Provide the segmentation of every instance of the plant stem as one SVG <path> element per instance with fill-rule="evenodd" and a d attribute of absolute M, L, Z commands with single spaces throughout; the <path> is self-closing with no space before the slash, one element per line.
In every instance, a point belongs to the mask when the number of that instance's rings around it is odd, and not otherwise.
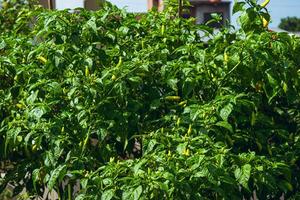
<path fill-rule="evenodd" d="M 179 0 L 178 4 L 179 2 L 178 9 L 178 16 L 181 17 L 182 15 L 182 0 Z"/>
<path fill-rule="evenodd" d="M 71 189 L 71 186 L 72 185 L 68 184 L 68 200 L 72 200 L 72 196 L 71 191 L 72 193 Z"/>

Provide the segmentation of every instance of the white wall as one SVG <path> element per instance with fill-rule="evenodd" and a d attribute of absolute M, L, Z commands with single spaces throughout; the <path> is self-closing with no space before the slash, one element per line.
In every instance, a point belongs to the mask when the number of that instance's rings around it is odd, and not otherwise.
<path fill-rule="evenodd" d="M 126 10 L 130 12 L 146 12 L 147 10 L 147 0 L 107 0 L 114 4 L 118 6 L 119 8 L 123 8 L 126 7 Z"/>
<path fill-rule="evenodd" d="M 66 9 L 68 8 L 73 9 L 79 7 L 84 7 L 84 0 L 56 0 L 56 8 L 59 9 Z"/>
<path fill-rule="evenodd" d="M 229 6 L 225 5 L 221 5 L 216 7 L 217 6 L 204 5 L 200 5 L 202 6 L 196 7 L 196 16 L 197 24 L 200 24 L 204 22 L 204 13 L 208 13 L 219 12 L 223 13 L 224 23 L 226 19 L 230 20 L 230 10 Z"/>

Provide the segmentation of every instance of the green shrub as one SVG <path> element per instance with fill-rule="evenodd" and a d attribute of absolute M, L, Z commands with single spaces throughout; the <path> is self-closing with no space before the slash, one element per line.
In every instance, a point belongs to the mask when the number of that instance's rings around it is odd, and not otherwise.
<path fill-rule="evenodd" d="M 262 26 L 261 16 L 269 17 L 265 10 L 250 1 L 235 3 L 234 12 L 241 11 L 241 29 L 223 28 L 217 33 L 207 26 L 194 24 L 194 19 L 178 19 L 171 8 L 161 13 L 152 12 L 139 16 L 123 11 L 107 3 L 100 11 L 92 12 L 80 9 L 74 12 L 62 11 L 28 10 L 19 15 L 19 19 L 32 19 L 34 23 L 28 24 L 18 20 L 5 32 L 0 33 L 0 160 L 9 162 L 14 167 L 6 170 L 6 175 L 1 182 L 1 190 L 9 183 L 16 187 L 13 193 L 17 194 L 25 187 L 31 197 L 42 195 L 46 187 L 56 191 L 62 199 L 130 199 L 235 199 L 250 198 L 255 190 L 258 199 L 277 199 L 284 194 L 287 199 L 297 198 L 299 191 L 300 145 L 299 141 L 300 109 L 300 77 L 299 38 L 283 33 L 270 32 Z M 80 191 L 73 196 L 73 187 L 80 180 Z"/>
<path fill-rule="evenodd" d="M 292 31 L 296 32 L 298 31 L 299 33 L 300 29 L 300 19 L 296 17 L 289 17 L 281 19 L 281 23 L 279 24 L 279 28 L 283 29 L 287 31 Z"/>

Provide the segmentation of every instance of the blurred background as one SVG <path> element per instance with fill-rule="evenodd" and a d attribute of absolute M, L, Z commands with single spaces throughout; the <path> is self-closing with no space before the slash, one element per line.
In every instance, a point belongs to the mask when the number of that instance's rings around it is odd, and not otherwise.
<path fill-rule="evenodd" d="M 281 25 L 280 28 L 290 31 L 296 32 L 300 32 L 300 0 L 271 0 L 267 8 L 271 15 L 271 20 L 269 28 L 276 31 L 281 29 L 277 28 L 283 19 L 284 26 Z M 214 12 L 221 14 L 224 18 L 230 20 L 231 24 L 235 26 L 238 26 L 237 20 L 238 14 L 232 16 L 231 13 L 234 2 L 234 0 L 188 0 L 192 3 L 193 7 L 190 15 L 196 18 L 198 23 L 202 23 L 210 19 L 210 14 Z M 160 9 L 162 9 L 163 0 L 107 0 L 116 5 L 120 8 L 125 8 L 128 12 L 132 12 L 145 13 L 149 8 L 157 6 Z M 38 0 L 46 7 L 50 5 L 52 8 L 59 9 L 64 9 L 68 8 L 73 9 L 77 7 L 84 7 L 91 10 L 96 10 L 100 7 L 97 6 L 99 2 L 103 1 L 105 0 Z M 0 0 L 0 2 L 11 1 L 18 1 L 16 0 Z M 259 4 L 265 0 L 258 0 Z M 165 2 L 171 0 L 164 0 Z"/>
<path fill-rule="evenodd" d="M 300 0 L 271 0 L 268 6 L 268 9 L 271 15 L 272 19 L 270 26 L 272 28 L 277 28 L 282 18 L 291 17 L 296 17 L 300 18 Z M 125 8 L 130 12 L 146 12 L 147 10 L 147 0 L 108 0 L 121 8 Z M 77 7 L 82 7 L 83 5 L 83 0 L 56 0 L 58 9 L 72 8 Z M 235 15 L 231 17 L 231 23 L 236 26 L 237 25 L 236 21 L 237 17 Z M 234 0 L 230 0 L 231 4 L 231 9 L 234 3 Z M 261 2 L 263 1 L 258 1 Z"/>

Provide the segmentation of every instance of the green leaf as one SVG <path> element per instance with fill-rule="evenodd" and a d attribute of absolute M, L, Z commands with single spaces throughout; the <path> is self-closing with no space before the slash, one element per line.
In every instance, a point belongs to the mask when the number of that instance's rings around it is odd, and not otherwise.
<path fill-rule="evenodd" d="M 132 190 L 130 190 L 127 188 L 123 191 L 122 196 L 122 200 L 133 200 L 132 193 L 133 195 Z"/>
<path fill-rule="evenodd" d="M 224 121 L 228 121 L 228 118 L 232 111 L 233 107 L 233 105 L 231 104 L 226 105 L 224 108 L 222 108 L 220 112 L 220 116 Z"/>
<path fill-rule="evenodd" d="M 283 86 L 282 86 L 284 93 L 287 93 L 288 89 L 288 87 L 286 83 L 284 82 L 283 81 Z"/>
<path fill-rule="evenodd" d="M 39 180 L 40 176 L 39 178 L 40 173 L 40 169 L 35 169 L 32 173 L 32 178 L 34 189 L 37 190 L 36 184 Z"/>
<path fill-rule="evenodd" d="M 245 164 L 245 165 L 241 167 L 243 168 L 237 168 L 234 173 L 235 175 L 236 180 L 241 184 L 244 188 L 249 189 L 248 184 L 249 178 L 250 180 L 251 172 L 251 165 L 247 164 Z"/>
<path fill-rule="evenodd" d="M 142 79 L 140 77 L 136 76 L 134 77 L 130 77 L 129 80 L 134 83 L 141 83 L 142 81 Z"/>
<path fill-rule="evenodd" d="M 123 35 L 127 35 L 129 31 L 129 28 L 125 26 L 121 26 L 119 29 L 119 30 Z"/>
<path fill-rule="evenodd" d="M 87 195 L 83 194 L 78 195 L 75 199 L 76 200 L 83 200 L 87 199 Z"/>
<path fill-rule="evenodd" d="M 140 199 L 141 193 L 142 195 L 143 189 L 141 185 L 140 186 L 136 188 L 133 192 L 134 196 L 134 200 L 136 200 Z"/>
<path fill-rule="evenodd" d="M 93 65 L 93 61 L 92 58 L 86 58 L 85 61 L 86 64 L 89 68 L 90 70 Z"/>
<path fill-rule="evenodd" d="M 4 40 L 3 39 L 0 43 L 0 50 L 4 49 L 6 46 L 6 44 Z"/>
<path fill-rule="evenodd" d="M 256 114 L 257 113 L 253 112 L 251 114 L 251 120 L 250 118 L 251 126 L 254 126 L 256 122 Z"/>
<path fill-rule="evenodd" d="M 228 130 L 232 133 L 233 133 L 233 129 L 231 124 L 230 124 L 226 121 L 220 121 L 215 124 L 215 125 L 219 127 L 222 127 Z"/>
<path fill-rule="evenodd" d="M 277 81 L 270 73 L 266 73 L 267 75 L 268 80 L 271 86 L 274 88 L 278 86 L 278 82 Z"/>
<path fill-rule="evenodd" d="M 8 131 L 7 134 L 7 138 L 5 139 L 9 140 L 13 139 L 13 142 L 16 143 L 17 139 L 17 137 L 20 133 L 22 129 L 19 127 L 15 128 L 13 128 Z"/>
<path fill-rule="evenodd" d="M 154 147 L 157 145 L 157 141 L 155 139 L 151 139 L 148 144 L 147 147 L 144 152 L 146 154 L 152 151 L 153 151 Z"/>
<path fill-rule="evenodd" d="M 93 17 L 88 21 L 87 22 L 87 26 L 91 28 L 96 34 L 97 32 L 97 30 L 96 19 L 97 18 Z"/>
<path fill-rule="evenodd" d="M 140 160 L 135 166 L 134 164 L 133 170 L 134 174 L 138 173 L 139 172 L 141 167 L 146 163 L 147 163 L 147 160 L 145 159 Z"/>
<path fill-rule="evenodd" d="M 194 174 L 193 177 L 198 178 L 206 177 L 209 176 L 209 170 L 207 168 L 203 168 L 205 169 L 202 169 Z"/>
<path fill-rule="evenodd" d="M 57 183 L 59 177 L 60 177 L 64 174 L 65 174 L 66 165 L 61 165 L 54 170 L 52 172 L 50 176 L 50 178 L 47 185 L 49 190 L 52 190 Z"/>
<path fill-rule="evenodd" d="M 102 179 L 104 180 L 102 181 L 105 186 L 112 186 L 113 182 L 114 181 L 110 178 L 104 178 L 106 179 Z"/>
<path fill-rule="evenodd" d="M 278 183 L 279 188 L 283 190 L 285 193 L 290 192 L 294 191 L 293 190 L 293 185 L 287 181 L 283 180 Z"/>
<path fill-rule="evenodd" d="M 39 120 L 40 120 L 40 119 L 46 112 L 44 108 L 42 107 L 36 107 L 38 108 L 34 108 L 30 113 L 30 117 L 31 115 L 34 119 Z"/>
<path fill-rule="evenodd" d="M 233 14 L 237 13 L 237 12 L 245 10 L 244 9 L 244 5 L 247 3 L 243 2 L 238 2 L 238 0 L 235 0 L 233 8 Z"/>
<path fill-rule="evenodd" d="M 38 94 L 39 91 L 37 89 L 36 91 L 31 93 L 31 94 L 26 100 L 27 104 L 32 104 L 36 101 Z"/>
<path fill-rule="evenodd" d="M 175 91 L 177 91 L 177 84 L 178 80 L 174 78 L 173 79 L 169 79 L 167 80 L 167 84 Z"/>
<path fill-rule="evenodd" d="M 176 149 L 179 154 L 183 154 L 186 149 L 187 143 L 182 143 L 178 145 Z"/>
<path fill-rule="evenodd" d="M 173 174 L 169 172 L 165 172 L 164 174 L 163 172 L 163 178 L 167 180 L 170 180 L 171 182 L 175 180 L 175 178 Z"/>
<path fill-rule="evenodd" d="M 101 196 L 101 200 L 110 200 L 114 197 L 115 191 L 114 189 L 109 189 L 111 190 L 105 190 Z"/>

